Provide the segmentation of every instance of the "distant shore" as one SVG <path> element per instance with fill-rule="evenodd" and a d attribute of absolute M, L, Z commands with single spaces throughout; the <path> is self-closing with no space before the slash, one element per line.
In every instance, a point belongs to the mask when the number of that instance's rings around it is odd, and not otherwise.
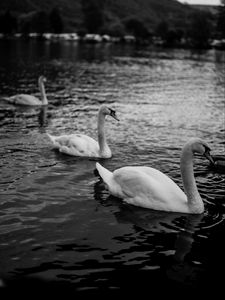
<path fill-rule="evenodd" d="M 163 41 L 160 37 L 154 36 L 149 39 L 140 39 L 132 35 L 126 35 L 118 37 L 106 35 L 106 34 L 103 35 L 90 33 L 80 37 L 77 33 L 41 33 L 43 34 L 37 33 L 30 33 L 24 36 L 22 33 L 18 33 L 6 35 L 0 33 L 0 40 L 13 40 L 18 39 L 31 40 L 35 39 L 36 40 L 49 41 L 53 42 L 62 41 L 81 42 L 92 43 L 127 43 L 132 44 L 151 45 L 163 47 L 193 48 L 197 48 L 191 44 L 190 41 L 183 39 L 179 42 L 173 44 L 169 44 Z M 209 49 L 214 48 L 220 50 L 225 50 L 225 39 L 214 39 L 209 41 L 208 45 L 203 49 Z"/>

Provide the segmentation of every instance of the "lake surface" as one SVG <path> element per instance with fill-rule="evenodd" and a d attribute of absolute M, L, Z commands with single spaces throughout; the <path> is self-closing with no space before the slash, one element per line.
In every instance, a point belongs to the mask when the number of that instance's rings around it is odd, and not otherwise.
<path fill-rule="evenodd" d="M 182 188 L 179 165 L 180 152 L 183 145 L 190 137 L 201 137 L 212 147 L 212 154 L 224 154 L 225 143 L 224 138 L 225 52 L 212 50 L 202 53 L 184 50 L 141 48 L 131 45 L 101 44 L 79 44 L 71 42 L 0 41 L 0 245 L 0 293 L 14 291 L 25 293 L 32 287 L 34 295 L 46 291 L 65 294 L 69 291 L 73 294 L 82 295 L 88 292 L 110 293 L 131 292 L 146 293 L 167 291 L 173 295 L 174 291 L 187 292 L 199 290 L 207 293 L 212 291 L 213 295 L 223 290 L 224 253 L 225 215 L 225 174 L 216 169 L 211 169 L 205 158 L 197 157 L 194 166 L 196 181 L 205 205 L 205 213 L 199 216 L 159 212 L 128 205 L 108 194 L 95 171 L 95 162 L 99 161 L 110 170 L 129 165 L 144 165 L 156 168 L 167 174 Z M 98 108 L 104 103 L 117 111 L 120 122 L 107 117 L 106 132 L 113 155 L 111 159 L 83 159 L 60 154 L 54 150 L 46 133 L 57 134 L 80 132 L 96 138 L 96 119 Z M 19 93 L 38 94 L 37 79 L 40 74 L 47 76 L 46 89 L 49 104 L 47 108 L 23 108 L 7 104 L 2 97 Z"/>

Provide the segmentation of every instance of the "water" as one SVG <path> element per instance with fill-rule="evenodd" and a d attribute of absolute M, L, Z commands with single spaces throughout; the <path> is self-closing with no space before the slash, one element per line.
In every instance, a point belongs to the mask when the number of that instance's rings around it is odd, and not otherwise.
<path fill-rule="evenodd" d="M 67 291 L 82 295 L 86 292 L 149 292 L 155 291 L 159 294 L 163 289 L 169 292 L 199 290 L 215 294 L 223 288 L 222 272 L 224 267 L 225 197 L 225 173 L 210 168 L 205 158 L 196 157 L 195 162 L 195 174 L 199 190 L 205 204 L 205 215 L 197 216 L 160 212 L 135 207 L 125 204 L 120 200 L 109 196 L 95 171 L 96 159 L 82 159 L 61 154 L 54 151 L 45 132 L 56 134 L 81 132 L 96 138 L 96 116 L 99 107 L 103 102 L 117 111 L 120 122 L 107 118 L 106 129 L 109 144 L 114 156 L 110 159 L 99 159 L 110 171 L 126 165 L 143 165 L 152 166 L 164 172 L 182 187 L 179 168 L 180 149 L 189 138 L 197 136 L 208 142 L 212 149 L 212 154 L 224 154 L 224 115 L 225 53 L 212 50 L 204 53 L 192 52 L 188 50 L 167 50 L 140 48 L 130 45 L 88 45 L 65 42 L 60 43 L 0 41 L 0 157 L 0 274 L 2 290 L 9 293 L 15 288 L 23 294 L 32 286 L 34 294 L 47 289 L 64 295 Z M 28 93 L 38 95 L 37 79 L 40 74 L 47 76 L 46 90 L 49 103 L 48 108 L 25 108 L 12 106 L 4 102 L 1 98 L 18 93 Z"/>

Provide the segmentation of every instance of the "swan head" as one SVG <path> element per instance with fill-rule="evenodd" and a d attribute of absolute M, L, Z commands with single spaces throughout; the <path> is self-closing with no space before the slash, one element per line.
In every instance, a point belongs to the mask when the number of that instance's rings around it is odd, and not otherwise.
<path fill-rule="evenodd" d="M 197 138 L 193 138 L 186 144 L 189 144 L 194 155 L 196 153 L 205 156 L 213 165 L 214 163 L 214 161 L 210 153 L 211 150 L 209 146 L 206 142 L 201 139 Z"/>
<path fill-rule="evenodd" d="M 119 120 L 116 114 L 116 111 L 110 108 L 105 105 L 102 105 L 100 108 L 100 113 L 106 116 L 107 115 L 111 116 L 113 118 L 118 121 L 119 121 Z"/>
<path fill-rule="evenodd" d="M 45 76 L 41 75 L 39 78 L 39 82 L 42 83 L 46 82 L 47 80 Z"/>

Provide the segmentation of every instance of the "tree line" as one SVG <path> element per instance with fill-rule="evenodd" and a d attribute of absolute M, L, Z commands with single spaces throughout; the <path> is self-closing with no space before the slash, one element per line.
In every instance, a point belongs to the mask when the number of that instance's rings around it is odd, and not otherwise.
<path fill-rule="evenodd" d="M 34 32 L 40 35 L 46 32 L 58 33 L 62 33 L 64 29 L 64 24 L 63 19 L 58 8 L 54 8 L 48 13 L 41 10 L 22 15 L 16 16 L 9 10 L 0 15 L 0 32 L 7 36 L 9 36 L 17 32 L 21 33 L 25 36 L 32 32 Z"/>
<path fill-rule="evenodd" d="M 221 0 L 221 5 L 218 9 L 218 13 L 214 15 L 203 11 L 194 10 L 183 22 L 182 26 L 175 26 L 173 22 L 165 20 L 160 20 L 153 29 L 149 27 L 141 20 L 133 16 L 109 25 L 106 20 L 104 4 L 104 0 L 95 1 L 93 0 L 82 0 L 81 5 L 83 17 L 83 22 L 81 26 L 77 31 L 78 34 L 83 35 L 86 33 L 96 33 L 122 37 L 126 34 L 130 34 L 135 36 L 137 41 L 141 43 L 145 42 L 149 43 L 156 38 L 165 46 L 173 46 L 186 45 L 198 48 L 207 48 L 211 39 L 225 39 L 225 0 Z M 32 32 L 36 32 L 41 37 L 45 32 L 62 33 L 64 29 L 64 21 L 59 9 L 55 7 L 48 13 L 44 11 L 39 11 L 24 15 L 15 16 L 9 10 L 0 15 L 0 32 L 7 36 L 19 31 L 25 36 Z"/>

